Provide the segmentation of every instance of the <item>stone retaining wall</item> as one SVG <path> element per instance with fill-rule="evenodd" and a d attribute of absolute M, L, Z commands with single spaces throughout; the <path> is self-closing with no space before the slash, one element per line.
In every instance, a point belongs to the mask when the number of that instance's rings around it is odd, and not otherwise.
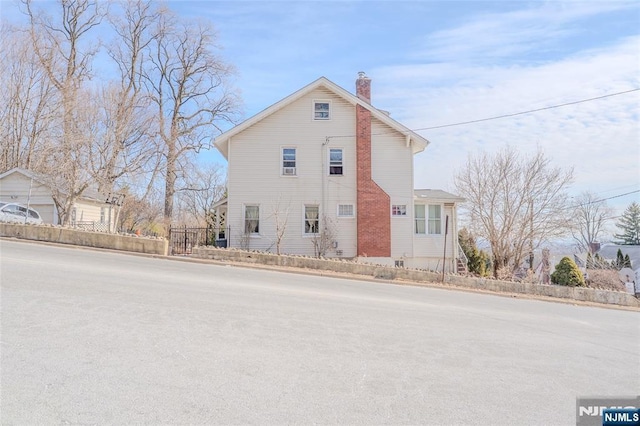
<path fill-rule="evenodd" d="M 347 261 L 280 255 L 270 253 L 245 251 L 233 249 L 223 249 L 211 247 L 194 247 L 192 253 L 193 257 L 215 260 L 307 269 L 322 270 L 360 275 L 389 280 L 403 280 L 415 282 L 437 283 L 442 281 L 442 274 L 426 271 L 381 266 Z M 640 301 L 632 295 L 620 292 L 587 288 L 512 282 L 484 278 L 460 276 L 447 274 L 445 278 L 445 285 L 456 287 L 501 292 L 542 296 L 605 304 L 609 304 L 634 307 L 640 307 Z"/>
<path fill-rule="evenodd" d="M 7 223 L 0 223 L 0 237 L 13 237 L 23 239 L 68 244 L 133 252 L 160 255 L 168 255 L 168 241 L 164 239 L 155 239 L 122 235 L 85 231 L 67 228 L 50 226 L 42 226 Z"/>

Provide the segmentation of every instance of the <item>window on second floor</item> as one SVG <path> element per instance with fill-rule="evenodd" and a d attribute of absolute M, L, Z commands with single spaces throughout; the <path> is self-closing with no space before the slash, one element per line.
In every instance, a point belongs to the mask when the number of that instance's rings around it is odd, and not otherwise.
<path fill-rule="evenodd" d="M 329 175 L 343 175 L 343 150 L 340 148 L 331 148 L 329 151 Z"/>
<path fill-rule="evenodd" d="M 296 161 L 296 148 L 282 148 L 282 170 L 281 172 L 283 176 L 297 176 Z"/>

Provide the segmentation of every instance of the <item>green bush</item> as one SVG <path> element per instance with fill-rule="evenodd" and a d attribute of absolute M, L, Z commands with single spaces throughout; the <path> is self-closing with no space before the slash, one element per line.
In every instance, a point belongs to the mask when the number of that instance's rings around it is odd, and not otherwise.
<path fill-rule="evenodd" d="M 568 257 L 563 257 L 558 265 L 557 264 L 555 270 L 551 275 L 551 281 L 555 284 L 569 286 L 585 286 L 585 281 L 582 273 L 574 261 Z"/>
<path fill-rule="evenodd" d="M 474 247 L 471 252 L 468 256 L 468 264 L 469 272 L 478 275 L 482 277 L 487 276 L 487 266 L 488 257 L 484 251 L 481 251 Z"/>

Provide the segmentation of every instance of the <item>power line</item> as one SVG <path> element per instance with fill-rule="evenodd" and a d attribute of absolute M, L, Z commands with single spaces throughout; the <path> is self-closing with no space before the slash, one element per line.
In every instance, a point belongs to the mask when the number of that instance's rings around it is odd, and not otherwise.
<path fill-rule="evenodd" d="M 640 90 L 640 88 L 636 88 L 625 91 L 614 93 L 586 99 L 549 106 L 525 111 L 514 113 L 479 119 L 443 125 L 414 129 L 414 131 L 438 129 L 443 128 L 463 125 L 487 121 L 510 117 L 532 113 L 556 108 L 588 102 L 605 98 L 622 95 Z"/>
<path fill-rule="evenodd" d="M 568 106 L 602 99 L 640 91 L 640 87 L 628 90 L 604 95 L 565 103 L 534 109 L 513 113 L 479 119 L 442 125 L 412 129 L 408 129 L 413 132 L 445 128 L 470 124 L 506 118 L 522 115 Z M 346 138 L 355 137 L 355 135 L 340 135 L 338 136 L 327 136 L 327 140 L 335 138 Z M 389 132 L 372 133 L 372 135 L 383 135 L 393 133 L 392 131 L 387 131 Z"/>
<path fill-rule="evenodd" d="M 570 207 L 568 207 L 568 209 L 572 209 L 580 207 L 594 204 L 621 197 L 632 194 L 640 192 L 640 190 L 635 190 L 633 191 L 617 195 L 588 202 L 580 204 Z"/>

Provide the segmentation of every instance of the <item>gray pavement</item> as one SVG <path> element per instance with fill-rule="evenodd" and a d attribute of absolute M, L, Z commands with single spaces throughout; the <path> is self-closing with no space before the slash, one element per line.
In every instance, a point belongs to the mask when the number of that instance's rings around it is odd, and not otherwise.
<path fill-rule="evenodd" d="M 640 389 L 640 313 L 428 288 L 401 286 L 171 260 L 5 240 L 0 240 L 1 325 L 0 330 L 0 424 L 26 424 L 448 424 L 537 425 L 575 424 L 575 397 L 586 395 L 636 395 Z"/>

